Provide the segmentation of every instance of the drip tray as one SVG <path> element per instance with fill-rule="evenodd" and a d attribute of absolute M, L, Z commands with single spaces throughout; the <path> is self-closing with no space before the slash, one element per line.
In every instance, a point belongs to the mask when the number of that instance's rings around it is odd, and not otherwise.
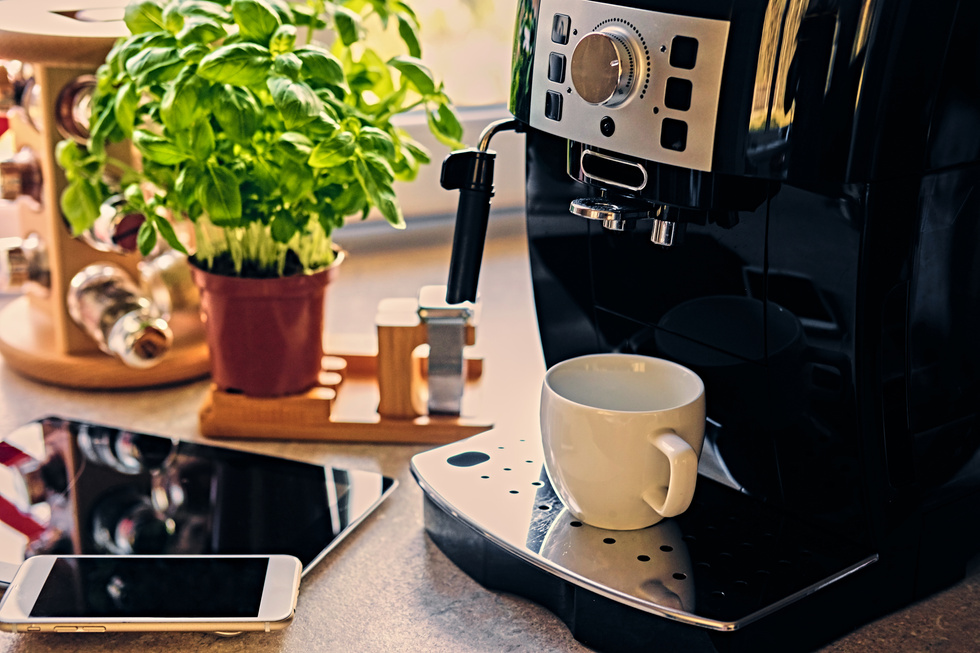
<path fill-rule="evenodd" d="M 524 595 L 547 605 L 568 622 L 563 606 L 569 586 L 581 588 L 629 611 L 630 620 L 662 618 L 708 631 L 734 631 L 778 611 L 877 561 L 877 556 L 866 549 L 810 527 L 806 522 L 783 515 L 753 498 L 702 476 L 691 508 L 682 515 L 638 531 L 610 531 L 585 525 L 570 515 L 552 489 L 544 469 L 540 439 L 493 430 L 469 439 L 416 455 L 411 468 L 426 497 L 426 529 L 433 541 L 460 567 L 484 585 Z M 491 572 L 519 560 L 537 568 L 507 575 Z M 553 590 L 542 589 L 542 579 L 548 584 L 559 583 Z"/>

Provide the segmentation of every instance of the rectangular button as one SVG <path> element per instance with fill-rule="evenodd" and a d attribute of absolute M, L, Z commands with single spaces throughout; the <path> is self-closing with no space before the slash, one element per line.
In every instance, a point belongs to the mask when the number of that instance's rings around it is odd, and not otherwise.
<path fill-rule="evenodd" d="M 692 100 L 693 86 L 691 81 L 679 78 L 669 77 L 666 82 L 665 89 L 664 103 L 666 107 L 677 110 L 686 111 L 690 109 Z"/>
<path fill-rule="evenodd" d="M 571 26 L 571 20 L 569 16 L 561 14 L 555 14 L 553 22 L 552 35 L 552 41 L 558 44 L 564 45 L 568 43 Z"/>
<path fill-rule="evenodd" d="M 549 54 L 548 77 L 549 80 L 556 83 L 563 83 L 565 78 L 565 66 L 566 60 L 563 54 L 553 52 Z"/>
<path fill-rule="evenodd" d="M 686 142 L 688 131 L 688 125 L 683 121 L 677 120 L 669 118 L 665 118 L 662 123 L 660 143 L 663 148 L 683 152 L 686 148 Z"/>
<path fill-rule="evenodd" d="M 559 92 L 553 91 L 548 91 L 547 93 L 545 105 L 545 116 L 550 119 L 556 121 L 560 121 L 562 114 L 562 105 L 563 97 Z"/>
<path fill-rule="evenodd" d="M 59 633 L 72 632 L 77 632 L 77 626 L 55 626 L 54 631 Z"/>
<path fill-rule="evenodd" d="M 696 63 L 698 50 L 698 42 L 695 38 L 680 36 L 675 36 L 672 41 L 669 58 L 670 65 L 677 68 L 690 70 L 694 68 Z"/>
<path fill-rule="evenodd" d="M 98 633 L 106 632 L 106 628 L 103 626 L 84 626 L 80 628 L 82 632 L 100 632 Z"/>

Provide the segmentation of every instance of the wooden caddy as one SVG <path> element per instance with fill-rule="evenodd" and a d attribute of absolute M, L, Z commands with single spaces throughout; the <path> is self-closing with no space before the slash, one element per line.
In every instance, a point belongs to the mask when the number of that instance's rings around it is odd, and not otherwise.
<path fill-rule="evenodd" d="M 427 328 L 418 315 L 415 299 L 385 299 L 379 305 L 376 319 L 377 339 L 349 337 L 328 338 L 319 384 L 302 394 L 272 398 L 258 398 L 221 391 L 213 384 L 199 413 L 201 434 L 212 437 L 390 443 L 446 444 L 488 430 L 493 424 L 473 415 L 479 404 L 479 383 L 483 370 L 483 360 L 477 357 L 465 357 L 467 383 L 464 394 L 462 416 L 428 415 L 426 382 Z M 467 325 L 466 345 L 475 344 L 475 326 Z"/>

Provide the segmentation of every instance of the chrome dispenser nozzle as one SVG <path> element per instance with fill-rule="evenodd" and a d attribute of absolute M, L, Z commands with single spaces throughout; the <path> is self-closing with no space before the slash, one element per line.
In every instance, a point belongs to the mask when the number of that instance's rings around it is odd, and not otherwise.
<path fill-rule="evenodd" d="M 651 233 L 651 242 L 655 244 L 669 247 L 675 243 L 675 239 L 678 223 L 671 221 L 657 218 L 653 220 L 653 229 Z"/>
<path fill-rule="evenodd" d="M 600 220 L 604 228 L 614 231 L 623 231 L 628 223 L 643 219 L 649 219 L 653 217 L 653 206 L 630 206 L 613 202 L 605 198 L 588 197 L 572 200 L 569 209 L 572 214 L 589 219 Z"/>

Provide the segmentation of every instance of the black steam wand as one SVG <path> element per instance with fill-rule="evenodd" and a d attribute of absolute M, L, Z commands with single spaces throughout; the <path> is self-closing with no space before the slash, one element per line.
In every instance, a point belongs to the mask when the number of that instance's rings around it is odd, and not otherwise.
<path fill-rule="evenodd" d="M 454 304 L 476 300 L 478 282 L 485 242 L 493 188 L 494 161 L 496 152 L 489 150 L 490 139 L 501 131 L 522 129 L 518 120 L 504 119 L 492 123 L 486 127 L 481 135 L 478 149 L 470 148 L 452 152 L 443 162 L 440 184 L 447 190 L 459 189 L 460 195 L 457 211 L 446 297 L 447 303 Z"/>

